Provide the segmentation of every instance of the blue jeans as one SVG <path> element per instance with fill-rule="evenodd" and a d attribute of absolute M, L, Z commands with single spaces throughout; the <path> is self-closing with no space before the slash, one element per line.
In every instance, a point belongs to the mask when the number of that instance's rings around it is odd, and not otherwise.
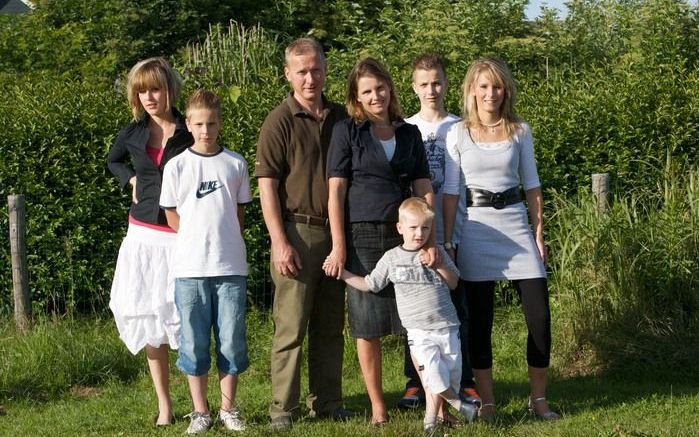
<path fill-rule="evenodd" d="M 177 278 L 175 284 L 175 303 L 181 319 L 180 344 L 177 363 L 177 367 L 187 375 L 198 376 L 207 374 L 211 365 L 210 346 L 211 330 L 213 326 L 218 371 L 229 374 L 240 374 L 249 367 L 247 348 L 245 319 L 246 311 L 246 276 L 228 276 L 193 278 Z"/>

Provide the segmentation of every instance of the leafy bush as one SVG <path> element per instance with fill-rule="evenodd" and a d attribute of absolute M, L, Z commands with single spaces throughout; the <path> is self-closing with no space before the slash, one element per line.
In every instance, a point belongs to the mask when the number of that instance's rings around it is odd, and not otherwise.
<path fill-rule="evenodd" d="M 699 97 L 695 91 L 699 85 L 699 71 L 689 71 L 680 65 L 663 64 L 654 66 L 629 66 L 611 71 L 604 68 L 592 68 L 584 72 L 558 70 L 547 79 L 534 74 L 522 78 L 519 107 L 521 115 L 531 123 L 534 134 L 539 171 L 544 186 L 572 193 L 580 186 L 588 185 L 591 173 L 610 172 L 619 191 L 651 186 L 655 183 L 644 167 L 645 162 L 662 162 L 668 150 L 678 159 L 696 162 L 699 133 Z"/>

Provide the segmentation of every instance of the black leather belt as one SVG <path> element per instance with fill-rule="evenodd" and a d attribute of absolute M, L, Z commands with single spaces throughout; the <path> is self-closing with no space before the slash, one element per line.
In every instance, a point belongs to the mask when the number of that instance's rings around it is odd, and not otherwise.
<path fill-rule="evenodd" d="M 487 190 L 467 187 L 466 190 L 467 206 L 471 207 L 492 207 L 496 209 L 502 209 L 506 206 L 522 202 L 522 198 L 519 187 L 513 187 L 501 192 L 492 192 Z"/>
<path fill-rule="evenodd" d="M 310 225 L 319 226 L 329 226 L 329 219 L 327 218 L 301 214 L 289 214 L 285 216 L 287 221 L 288 221 Z"/>

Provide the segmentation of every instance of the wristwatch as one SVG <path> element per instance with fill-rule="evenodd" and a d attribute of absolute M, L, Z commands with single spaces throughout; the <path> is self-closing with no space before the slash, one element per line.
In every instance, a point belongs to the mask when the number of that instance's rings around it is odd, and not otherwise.
<path fill-rule="evenodd" d="M 447 250 L 455 250 L 456 248 L 456 244 L 450 241 L 443 243 L 443 247 Z"/>

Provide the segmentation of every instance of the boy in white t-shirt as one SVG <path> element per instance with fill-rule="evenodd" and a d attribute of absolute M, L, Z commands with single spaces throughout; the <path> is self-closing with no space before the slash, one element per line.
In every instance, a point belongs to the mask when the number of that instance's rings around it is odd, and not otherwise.
<path fill-rule="evenodd" d="M 209 351 L 211 331 L 213 327 L 218 372 L 222 398 L 218 417 L 227 430 L 244 431 L 245 426 L 235 400 L 238 377 L 249 365 L 247 350 L 245 318 L 246 308 L 246 277 L 248 273 L 245 245 L 242 235 L 244 211 L 244 204 L 251 202 L 247 165 L 242 156 L 218 145 L 217 139 L 221 124 L 220 100 L 214 93 L 198 89 L 186 102 L 186 124 L 194 138 L 194 145 L 167 163 L 164 169 L 160 205 L 165 211 L 168 223 L 177 233 L 174 259 L 171 270 L 175 279 L 175 302 L 181 319 L 180 346 L 177 365 L 187 376 L 194 411 L 189 414 L 190 424 L 186 433 L 193 434 L 207 431 L 212 425 L 207 398 L 208 373 L 211 363 Z"/>
<path fill-rule="evenodd" d="M 426 396 L 426 409 L 424 419 L 424 430 L 429 435 L 433 434 L 437 425 L 437 416 L 445 401 L 459 412 L 467 422 L 473 422 L 477 412 L 476 406 L 459 398 L 461 375 L 461 351 L 458 316 L 448 290 L 456 288 L 459 278 L 459 271 L 444 249 L 440 247 L 440 261 L 433 269 L 422 263 L 423 247 L 429 239 L 432 231 L 435 214 L 423 198 L 412 197 L 403 201 L 399 209 L 398 232 L 403 236 L 403 244 L 386 252 L 373 269 L 365 278 L 344 269 L 340 277 L 355 289 L 377 293 L 391 282 L 394 286 L 398 313 L 402 324 L 407 331 L 410 353 L 415 364 L 419 369 Z"/>
<path fill-rule="evenodd" d="M 459 117 L 446 111 L 444 100 L 447 89 L 447 80 L 442 58 L 434 54 L 426 53 L 415 58 L 412 65 L 412 87 L 420 102 L 420 111 L 404 121 L 416 125 L 421 133 L 429 165 L 434 196 L 435 225 L 434 229 L 437 243 L 442 245 L 452 256 L 458 240 L 455 236 L 454 241 L 444 242 L 442 201 L 445 176 L 446 148 L 446 134 L 453 124 L 460 121 Z M 460 384 L 460 394 L 463 399 L 478 406 L 480 405 L 480 398 L 475 390 L 468 352 L 467 310 L 463 287 L 459 286 L 450 293 L 461 323 L 462 367 L 462 378 Z M 424 398 L 421 383 L 409 355 L 406 342 L 404 369 L 407 379 L 405 395 L 399 401 L 398 407 L 409 409 L 417 408 Z M 459 204 L 457 218 L 453 234 L 458 237 L 466 208 L 464 194 Z"/>

